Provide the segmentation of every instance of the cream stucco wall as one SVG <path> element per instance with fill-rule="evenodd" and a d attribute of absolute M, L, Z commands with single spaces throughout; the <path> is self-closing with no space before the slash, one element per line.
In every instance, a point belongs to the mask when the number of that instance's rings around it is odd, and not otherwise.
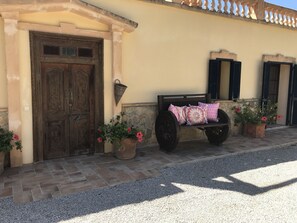
<path fill-rule="evenodd" d="M 32 101 L 31 78 L 31 69 L 30 52 L 29 35 L 29 31 L 19 31 L 19 44 L 20 50 L 19 54 L 20 58 L 19 59 L 20 63 L 19 68 L 20 66 L 20 72 L 21 80 L 20 78 L 21 98 L 21 108 L 22 130 L 22 137 L 23 149 L 22 153 L 23 159 L 23 163 L 33 163 L 33 137 L 32 132 L 33 134 L 32 123 Z"/>
<path fill-rule="evenodd" d="M 280 76 L 278 98 L 278 109 L 277 114 L 281 115 L 282 118 L 278 120 L 277 119 L 277 124 L 285 125 L 286 123 L 287 108 L 288 102 L 288 93 L 290 74 L 290 65 L 282 64 L 280 67 Z"/>
<path fill-rule="evenodd" d="M 5 58 L 4 33 L 4 27 L 3 20 L 0 20 L 0 108 L 7 108 L 7 81 L 6 74 L 5 69 L 6 71 Z"/>
<path fill-rule="evenodd" d="M 124 103 L 143 102 L 151 102 L 156 101 L 156 94 L 171 93 L 207 92 L 208 60 L 210 51 L 217 51 L 221 49 L 225 49 L 238 54 L 238 60 L 242 61 L 241 98 L 249 98 L 260 97 L 263 67 L 262 54 L 270 54 L 274 55 L 278 53 L 288 56 L 297 57 L 297 47 L 296 43 L 297 32 L 271 25 L 267 25 L 255 22 L 250 22 L 191 11 L 135 0 L 115 0 L 111 1 L 101 0 L 84 0 L 87 2 L 114 12 L 138 22 L 139 26 L 134 32 L 124 35 L 123 44 L 123 68 L 124 82 L 129 86 L 123 98 Z"/>

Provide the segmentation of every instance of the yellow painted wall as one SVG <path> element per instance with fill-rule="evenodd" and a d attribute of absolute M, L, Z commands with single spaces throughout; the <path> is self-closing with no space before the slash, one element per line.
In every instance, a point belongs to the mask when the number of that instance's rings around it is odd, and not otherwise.
<path fill-rule="evenodd" d="M 136 0 L 115 0 L 111 1 L 101 0 L 84 0 L 87 2 L 119 14 L 139 23 L 139 27 L 133 32 L 124 34 L 123 43 L 123 81 L 128 87 L 122 100 L 126 103 L 143 102 L 156 102 L 156 95 L 166 93 L 188 93 L 197 92 L 202 93 L 207 91 L 208 61 L 210 51 L 228 50 L 238 55 L 238 60 L 242 61 L 241 98 L 247 98 L 260 97 L 261 93 L 263 65 L 262 54 L 275 54 L 279 53 L 288 56 L 297 57 L 297 47 L 295 43 L 297 38 L 297 32 L 275 26 L 245 21 L 169 7 Z"/>
<path fill-rule="evenodd" d="M 277 124 L 285 125 L 286 123 L 287 108 L 288 100 L 288 93 L 290 74 L 290 65 L 288 65 L 282 64 L 280 67 L 280 76 L 278 98 L 278 109 L 277 113 L 279 116 L 280 114 L 282 118 L 278 120 L 277 119 Z"/>
<path fill-rule="evenodd" d="M 6 71 L 5 58 L 5 54 L 4 35 L 4 26 L 3 21 L 4 20 L 0 19 L 0 108 L 7 108 L 7 83 L 6 74 L 5 69 Z"/>
<path fill-rule="evenodd" d="M 229 96 L 229 92 L 230 74 L 230 69 L 231 63 L 228 61 L 222 61 L 221 64 L 221 68 L 220 85 L 220 99 L 223 100 L 228 100 Z"/>
<path fill-rule="evenodd" d="M 33 131 L 32 120 L 33 122 L 32 113 L 32 101 L 31 78 L 31 69 L 30 52 L 29 35 L 29 31 L 19 31 L 19 45 L 20 49 L 19 53 L 20 59 L 19 57 L 20 65 L 20 74 L 21 80 L 20 78 L 21 98 L 21 107 L 22 129 L 22 138 L 23 148 L 22 153 L 23 159 L 23 163 L 33 163 Z"/>

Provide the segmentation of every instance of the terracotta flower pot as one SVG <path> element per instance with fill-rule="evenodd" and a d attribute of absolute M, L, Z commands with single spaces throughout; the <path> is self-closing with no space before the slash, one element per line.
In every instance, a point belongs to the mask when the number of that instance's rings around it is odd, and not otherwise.
<path fill-rule="evenodd" d="M 128 138 L 124 138 L 126 139 L 123 139 L 119 142 L 114 144 L 114 150 L 115 156 L 119 159 L 125 160 L 127 159 L 131 159 L 135 158 L 136 154 L 136 148 L 137 140 Z"/>
<path fill-rule="evenodd" d="M 265 124 L 252 124 L 248 123 L 243 125 L 243 135 L 246 136 L 257 138 L 261 138 L 265 137 Z"/>

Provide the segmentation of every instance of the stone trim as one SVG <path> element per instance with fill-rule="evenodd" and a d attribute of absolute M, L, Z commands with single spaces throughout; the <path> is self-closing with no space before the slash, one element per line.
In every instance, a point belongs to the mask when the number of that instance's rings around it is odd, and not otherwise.
<path fill-rule="evenodd" d="M 18 29 L 23 30 L 38 31 L 52 33 L 61 33 L 71 35 L 76 35 L 90 37 L 108 39 L 106 40 L 111 40 L 111 33 L 106 31 L 101 31 L 86 29 L 77 28 L 74 24 L 66 23 L 62 23 L 58 26 L 49 25 L 32 23 L 23 22 L 19 22 L 18 25 Z"/>
<path fill-rule="evenodd" d="M 291 63 L 295 64 L 296 62 L 296 58 L 292 57 L 288 57 L 281 54 L 278 54 L 274 55 L 263 55 L 263 59 L 262 57 L 263 62 L 274 62 L 287 63 Z"/>
<path fill-rule="evenodd" d="M 57 1 L 47 0 L 43 0 L 25 1 L 27 0 L 20 1 L 16 1 L 12 0 L 8 1 L 4 0 L 0 0 L 0 11 L 1 15 L 5 12 L 19 12 L 20 14 L 25 13 L 43 12 L 62 11 L 68 11 L 81 16 L 109 25 L 115 24 L 123 28 L 127 32 L 132 32 L 139 25 L 133 21 L 103 9 L 84 2 L 80 0 L 61 0 Z"/>
<path fill-rule="evenodd" d="M 221 50 L 217 52 L 214 51 L 210 52 L 210 59 L 214 60 L 217 59 L 231 59 L 235 61 L 237 61 L 237 54 L 229 52 L 230 51 L 225 50 Z"/>

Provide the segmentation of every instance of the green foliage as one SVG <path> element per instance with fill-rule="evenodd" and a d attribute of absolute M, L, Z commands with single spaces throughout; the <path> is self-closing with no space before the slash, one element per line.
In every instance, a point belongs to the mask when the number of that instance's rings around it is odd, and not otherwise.
<path fill-rule="evenodd" d="M 137 140 L 139 141 L 137 142 L 142 142 L 143 138 L 143 133 L 138 129 L 133 126 L 129 126 L 127 122 L 123 121 L 123 117 L 124 113 L 120 113 L 122 114 L 117 115 L 113 118 L 112 118 L 108 124 L 100 125 L 98 129 L 98 136 L 97 140 L 99 143 L 107 141 L 108 142 L 112 143 L 112 144 L 120 141 L 121 139 L 126 138 L 131 138 Z"/>
<path fill-rule="evenodd" d="M 14 134 L 13 131 L 6 130 L 0 127 L 0 152 L 2 152 L 6 153 L 12 150 L 13 148 L 14 147 L 19 150 L 23 149 L 22 148 L 21 140 L 20 140 L 18 135 Z"/>
<path fill-rule="evenodd" d="M 281 119 L 280 115 L 277 115 L 277 104 L 270 101 L 268 101 L 267 104 L 262 107 L 258 104 L 254 105 L 253 104 L 248 102 L 244 102 L 242 106 L 236 107 L 232 107 L 235 112 L 235 124 L 241 123 L 242 124 L 250 123 L 253 124 L 259 124 L 263 123 L 270 124 L 275 124 L 277 119 Z"/>

